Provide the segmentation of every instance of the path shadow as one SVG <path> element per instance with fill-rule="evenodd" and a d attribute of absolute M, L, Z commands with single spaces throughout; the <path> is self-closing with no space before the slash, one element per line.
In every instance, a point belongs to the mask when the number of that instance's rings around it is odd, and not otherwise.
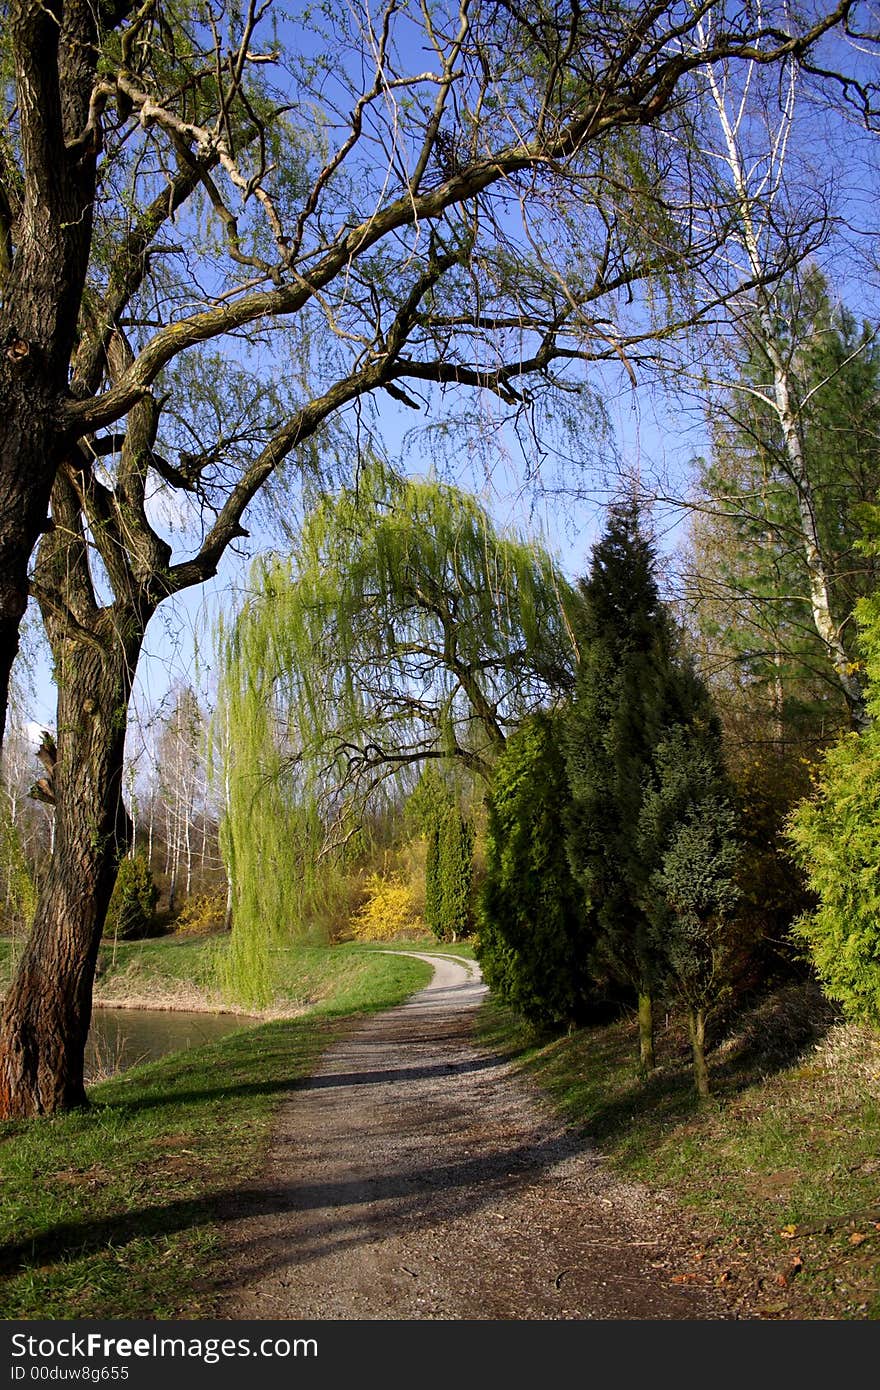
<path fill-rule="evenodd" d="M 494 1057 L 480 1057 L 459 1063 L 444 1063 L 403 1066 L 399 1068 L 350 1072 L 329 1073 L 294 1081 L 291 1086 L 292 1091 L 303 1091 L 351 1086 L 358 1086 L 411 1081 L 468 1074 L 502 1066 L 501 1060 Z"/>
<path fill-rule="evenodd" d="M 68 1262 L 108 1248 L 118 1251 L 135 1239 L 193 1231 L 210 1224 L 225 1227 L 244 1219 L 287 1212 L 327 1212 L 326 1218 L 313 1226 L 307 1243 L 296 1250 L 299 1264 L 320 1256 L 324 1250 L 362 1241 L 366 1230 L 376 1229 L 376 1206 L 381 1205 L 381 1233 L 383 1238 L 396 1229 L 407 1229 L 420 1211 L 429 1211 L 438 1190 L 456 1193 L 455 1208 L 465 1215 L 498 1198 L 499 1190 L 531 1182 L 582 1146 L 569 1137 L 553 1134 L 531 1144 L 499 1148 L 477 1157 L 417 1169 L 386 1172 L 361 1179 L 346 1179 L 323 1184 L 290 1183 L 218 1189 L 200 1198 L 183 1198 L 154 1205 L 148 1204 L 112 1216 L 64 1221 L 40 1233 L 0 1246 L 0 1274 L 4 1277 L 62 1260 Z M 248 1263 L 247 1278 L 290 1263 L 290 1246 L 285 1239 L 277 1252 L 268 1250 L 258 1269 Z"/>

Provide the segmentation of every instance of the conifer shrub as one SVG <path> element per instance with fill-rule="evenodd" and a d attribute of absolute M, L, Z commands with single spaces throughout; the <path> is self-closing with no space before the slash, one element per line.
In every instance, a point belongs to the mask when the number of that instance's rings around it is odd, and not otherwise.
<path fill-rule="evenodd" d="M 806 947 L 827 996 L 840 1004 L 849 1018 L 880 1029 L 880 735 L 874 726 L 863 734 L 850 734 L 825 754 L 818 770 L 814 796 L 798 806 L 789 821 L 789 831 L 795 855 L 817 900 L 816 909 L 797 918 L 792 931 Z"/>
<path fill-rule="evenodd" d="M 656 750 L 653 775 L 644 791 L 638 838 L 657 865 L 648 883 L 644 907 L 663 953 L 666 982 L 685 1007 L 692 1042 L 695 1085 L 700 1097 L 709 1096 L 706 1050 L 706 1020 L 733 987 L 737 956 L 738 867 L 740 858 L 739 819 L 723 760 L 719 727 L 714 720 L 698 718 L 675 726 Z M 708 693 L 702 688 L 708 714 Z"/>
<path fill-rule="evenodd" d="M 121 862 L 106 918 L 105 935 L 119 940 L 133 940 L 149 935 L 154 926 L 158 890 L 154 882 L 148 861 L 144 854 L 138 853 L 132 858 L 126 858 Z"/>
<path fill-rule="evenodd" d="M 581 608 L 575 618 L 580 654 L 571 701 L 565 717 L 564 736 L 570 798 L 564 816 L 570 865 L 596 922 L 596 953 L 604 971 L 635 995 L 639 1019 L 639 1061 L 643 1071 L 654 1068 L 654 1002 L 663 985 L 664 957 L 654 921 L 646 909 L 650 879 L 659 862 L 659 845 L 650 845 L 638 832 L 644 790 L 653 772 L 656 749 L 670 727 L 687 717 L 687 691 L 678 659 L 678 635 L 670 613 L 659 594 L 655 547 L 645 528 L 640 506 L 632 500 L 611 507 L 605 533 L 593 548 L 589 573 L 580 586 Z"/>
<path fill-rule="evenodd" d="M 536 1025 L 558 1027 L 584 1022 L 596 1013 L 596 991 L 592 968 L 594 924 L 570 867 L 561 826 L 570 795 L 564 757 L 558 738 L 558 719 L 546 714 L 530 718 L 509 740 L 496 765 L 488 805 L 486 875 L 480 897 L 477 954 L 485 980 L 495 994 Z"/>
<path fill-rule="evenodd" d="M 474 868 L 475 831 L 473 821 L 459 809 L 456 790 L 431 770 L 423 775 L 410 801 L 408 815 L 421 831 L 425 845 L 424 874 L 424 921 L 438 940 L 454 942 L 469 934 L 473 928 Z"/>
<path fill-rule="evenodd" d="M 443 926 L 442 915 L 442 889 L 440 867 L 440 825 L 437 819 L 427 825 L 425 833 L 426 842 L 425 865 L 425 920 L 429 929 L 440 939 L 442 935 Z"/>
<path fill-rule="evenodd" d="M 472 909 L 474 833 L 473 823 L 453 804 L 445 808 L 438 829 L 439 920 L 435 932 L 440 940 L 454 942 L 468 935 L 473 925 Z"/>

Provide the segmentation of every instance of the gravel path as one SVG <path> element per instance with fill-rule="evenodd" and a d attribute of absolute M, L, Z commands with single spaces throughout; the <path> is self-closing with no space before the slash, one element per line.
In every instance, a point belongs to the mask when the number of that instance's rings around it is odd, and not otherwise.
<path fill-rule="evenodd" d="M 436 967 L 432 984 L 399 1008 L 372 1017 L 324 1055 L 316 1072 L 281 1104 L 265 1169 L 223 1215 L 229 1239 L 221 1316 L 237 1319 L 714 1319 L 731 1316 L 719 1293 L 676 1274 L 687 1257 L 678 1242 L 672 1205 L 611 1176 L 584 1136 L 564 1128 L 540 1099 L 507 1065 L 472 1042 L 473 1013 L 485 991 L 475 964 L 439 955 L 424 955 Z"/>

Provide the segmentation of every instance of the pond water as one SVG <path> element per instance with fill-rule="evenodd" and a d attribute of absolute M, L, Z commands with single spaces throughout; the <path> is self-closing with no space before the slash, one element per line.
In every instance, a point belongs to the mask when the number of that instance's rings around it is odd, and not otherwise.
<path fill-rule="evenodd" d="M 254 1025 L 258 1021 L 241 1015 L 163 1010 L 105 1009 L 97 1008 L 93 1011 L 92 1024 L 86 1049 L 85 1072 L 88 1081 L 176 1051 L 197 1047 L 232 1032 Z"/>

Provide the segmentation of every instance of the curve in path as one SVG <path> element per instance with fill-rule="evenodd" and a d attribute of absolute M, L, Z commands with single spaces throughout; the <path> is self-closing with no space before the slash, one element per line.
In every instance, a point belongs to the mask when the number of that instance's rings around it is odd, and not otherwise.
<path fill-rule="evenodd" d="M 486 991 L 475 963 L 450 956 L 412 951 L 435 966 L 432 982 L 400 1007 L 366 1020 L 323 1056 L 313 1076 L 292 1090 L 280 1108 L 264 1173 L 242 1192 L 234 1210 L 223 1213 L 228 1236 L 221 1315 L 238 1319 L 678 1319 L 727 1317 L 714 1289 L 673 1283 L 676 1265 L 667 1227 L 670 1217 L 652 1194 L 612 1178 L 584 1135 L 565 1127 L 507 1064 L 472 1042 L 473 1013 Z"/>

